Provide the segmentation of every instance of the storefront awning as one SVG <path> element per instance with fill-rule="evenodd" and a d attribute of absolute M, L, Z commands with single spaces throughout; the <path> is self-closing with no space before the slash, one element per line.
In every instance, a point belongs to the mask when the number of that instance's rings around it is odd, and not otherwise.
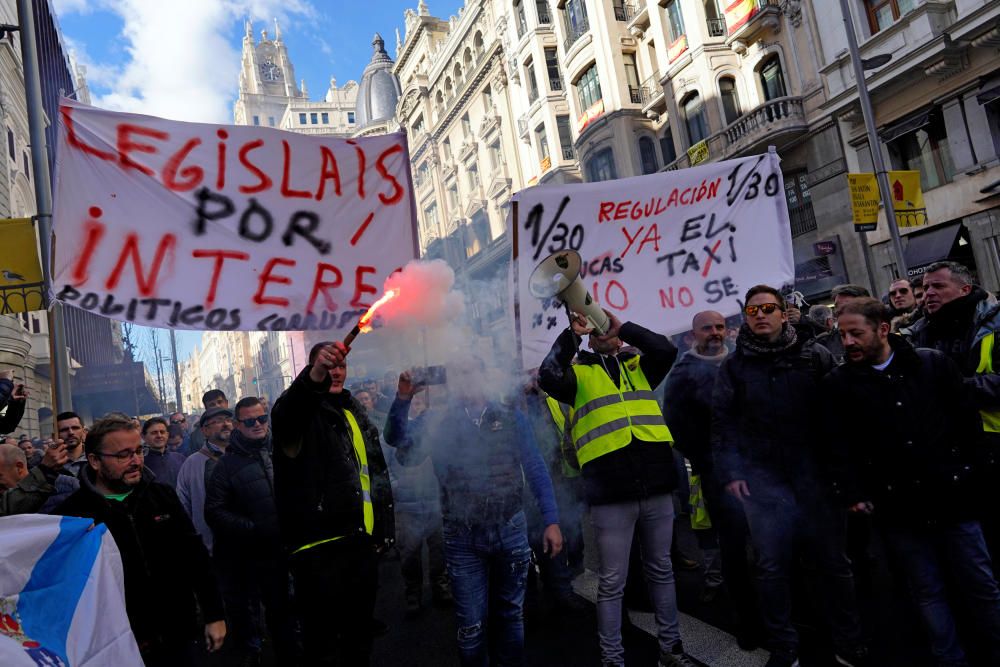
<path fill-rule="evenodd" d="M 879 136 L 884 143 L 888 143 L 904 135 L 922 128 L 930 122 L 930 116 L 931 110 L 927 110 L 896 122 L 886 127 L 879 131 Z"/>
<path fill-rule="evenodd" d="M 910 277 L 921 274 L 926 267 L 935 262 L 948 259 L 952 252 L 962 228 L 961 224 L 956 224 L 945 225 L 917 234 L 906 235 L 907 242 L 904 252 Z"/>

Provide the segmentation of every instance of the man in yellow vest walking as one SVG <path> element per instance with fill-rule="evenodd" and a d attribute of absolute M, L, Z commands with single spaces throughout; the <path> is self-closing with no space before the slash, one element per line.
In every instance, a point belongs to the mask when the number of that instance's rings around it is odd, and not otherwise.
<path fill-rule="evenodd" d="M 388 472 L 376 427 L 369 420 L 365 410 L 344 386 L 347 374 L 346 350 L 340 342 L 314 345 L 307 366 L 272 407 L 275 496 L 282 536 L 290 553 L 289 564 L 294 581 L 298 611 L 301 617 L 305 664 L 367 666 L 372 642 L 372 621 L 377 585 L 377 555 L 394 541 L 394 511 Z"/>
<path fill-rule="evenodd" d="M 653 391 L 662 382 L 677 356 L 677 350 L 667 338 L 630 322 L 623 324 L 609 312 L 610 328 L 604 336 L 595 335 L 584 317 L 575 314 L 570 327 L 560 335 L 540 367 L 539 386 L 554 399 L 571 406 L 570 429 L 583 479 L 585 496 L 591 507 L 591 515 L 600 562 L 597 609 L 599 641 L 603 665 L 624 665 L 624 652 L 621 635 L 622 603 L 633 533 L 638 530 L 657 625 L 661 666 L 686 667 L 694 664 L 683 652 L 678 622 L 675 581 L 670 557 L 674 518 L 672 493 L 678 482 L 672 451 L 672 439 Z M 640 355 L 621 352 L 623 342 L 640 350 Z M 583 336 L 589 336 L 590 352 L 578 350 Z"/>

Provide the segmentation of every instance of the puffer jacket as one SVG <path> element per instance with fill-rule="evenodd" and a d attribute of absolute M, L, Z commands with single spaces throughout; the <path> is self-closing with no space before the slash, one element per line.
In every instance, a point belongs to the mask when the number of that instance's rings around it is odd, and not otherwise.
<path fill-rule="evenodd" d="M 876 518 L 895 524 L 931 525 L 974 518 L 977 514 L 976 448 L 982 448 L 980 416 L 969 400 L 959 368 L 944 354 L 930 349 L 916 349 L 896 334 L 889 337 L 894 355 L 888 367 L 881 373 L 867 364 L 849 363 L 835 369 L 822 383 L 829 414 L 844 416 L 830 421 L 829 454 L 837 495 L 845 507 L 867 500 L 874 504 Z"/>
<path fill-rule="evenodd" d="M 693 350 L 686 352 L 675 364 L 666 378 L 663 408 L 664 417 L 674 439 L 674 445 L 691 463 L 693 473 L 702 475 L 711 473 L 713 467 L 710 438 L 712 397 L 717 376 L 722 363 L 729 353 L 723 347 L 723 353 L 715 357 L 706 357 Z"/>
<path fill-rule="evenodd" d="M 172 646 L 199 638 L 201 634 L 197 619 L 207 623 L 224 620 L 223 605 L 208 553 L 173 489 L 168 486 L 152 481 L 152 475 L 144 468 L 141 481 L 122 502 L 106 499 L 95 487 L 94 471 L 88 466 L 80 476 L 80 488 L 55 510 L 56 514 L 89 518 L 107 525 L 121 554 L 124 576 L 126 610 L 133 633 L 140 647 L 157 646 Z"/>
<path fill-rule="evenodd" d="M 205 512 L 206 520 L 213 532 L 213 554 L 218 558 L 234 557 L 261 559 L 272 558 L 281 554 L 282 545 L 274 491 L 274 475 L 270 449 L 270 437 L 256 441 L 245 438 L 238 430 L 233 430 L 226 452 L 216 463 L 206 489 Z"/>
<path fill-rule="evenodd" d="M 371 423 L 363 406 L 346 389 L 338 394 L 329 394 L 330 378 L 318 383 L 311 380 L 307 366 L 276 402 L 272 410 L 273 444 L 276 501 L 283 540 L 290 550 L 325 539 L 364 534 L 364 520 L 359 465 L 347 419 L 343 411 L 349 409 L 357 421 L 364 439 L 371 482 L 372 501 L 375 518 L 372 540 L 377 547 L 393 544 L 395 531 L 393 497 L 386 463 L 382 451 L 377 427 Z M 294 458 L 288 454 L 300 446 Z"/>
<path fill-rule="evenodd" d="M 804 342 L 800 339 L 788 349 L 778 353 L 764 354 L 753 351 L 741 344 L 722 364 L 714 389 L 712 405 L 712 453 L 719 481 L 724 485 L 738 479 L 749 482 L 751 494 L 765 501 L 771 492 L 783 493 L 790 489 L 802 493 L 815 493 L 821 467 L 817 457 L 821 446 L 811 434 L 817 426 L 830 418 L 820 394 L 820 381 L 834 366 L 829 350 L 811 341 Z"/>
<path fill-rule="evenodd" d="M 585 496 L 590 504 L 604 504 L 637 500 L 672 492 L 678 484 L 671 443 L 649 442 L 633 439 L 629 445 L 594 459 L 582 468 Z M 604 368 L 616 386 L 620 381 L 620 364 L 632 357 L 632 353 L 621 351 L 617 357 L 605 357 L 578 349 L 582 339 L 567 328 L 557 339 L 539 369 L 539 387 L 556 400 L 571 406 L 575 404 L 577 387 L 576 376 L 572 369 L 574 355 L 578 364 L 591 364 Z M 621 326 L 619 336 L 623 342 L 641 351 L 640 367 L 654 392 L 662 382 L 676 359 L 677 349 L 667 338 L 628 321 Z"/>

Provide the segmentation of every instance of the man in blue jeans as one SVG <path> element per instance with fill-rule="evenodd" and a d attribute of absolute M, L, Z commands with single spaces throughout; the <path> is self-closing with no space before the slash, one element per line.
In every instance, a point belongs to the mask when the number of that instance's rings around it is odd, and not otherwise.
<path fill-rule="evenodd" d="M 969 617 L 977 623 L 991 664 L 1000 664 L 1000 594 L 978 518 L 986 507 L 981 506 L 976 450 L 982 447 L 982 421 L 964 384 L 960 367 L 941 351 L 914 347 L 898 335 L 890 333 L 890 310 L 876 299 L 864 299 L 844 306 L 839 316 L 839 331 L 843 340 L 847 363 L 833 371 L 823 384 L 834 414 L 851 418 L 834 420 L 830 443 L 840 500 L 852 512 L 871 514 L 889 550 L 905 573 L 938 665 L 968 666 L 949 600 L 952 585 L 961 593 Z"/>
<path fill-rule="evenodd" d="M 412 397 L 425 388 L 405 372 L 399 378 L 397 396 L 391 407 L 384 432 L 386 443 L 397 448 L 402 465 L 417 465 L 430 456 L 440 484 L 446 564 L 451 581 L 458 625 L 457 641 L 462 666 L 519 665 L 523 663 L 523 604 L 531 555 L 522 503 L 523 481 L 526 477 L 545 520 L 544 550 L 551 558 L 561 551 L 562 539 L 551 480 L 524 416 L 520 412 L 488 399 L 485 390 L 488 383 L 485 365 L 477 359 L 450 364 L 447 368 L 448 401 L 443 407 L 434 406 L 413 420 L 407 419 Z"/>

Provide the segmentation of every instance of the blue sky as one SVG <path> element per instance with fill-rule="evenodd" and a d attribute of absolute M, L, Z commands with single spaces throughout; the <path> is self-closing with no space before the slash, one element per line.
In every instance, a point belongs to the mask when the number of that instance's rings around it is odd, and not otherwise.
<path fill-rule="evenodd" d="M 65 42 L 81 65 L 85 66 L 93 105 L 189 121 L 230 123 L 237 92 L 244 19 L 251 17 L 257 40 L 263 28 L 273 37 L 274 19 L 279 19 L 283 37 L 298 79 L 305 79 L 311 99 L 322 99 L 332 75 L 340 86 L 352 79 L 359 80 L 372 54 L 371 41 L 375 32 L 382 33 L 389 55 L 395 58 L 395 28 L 404 36 L 404 10 L 417 7 L 418 0 L 369 0 L 361 2 L 338 0 L 53 0 Z M 430 14 L 444 18 L 456 13 L 465 0 L 428 0 Z M 184 332 L 178 335 L 178 356 L 185 359 L 200 340 L 200 334 Z M 148 335 L 143 331 L 136 339 L 148 347 Z M 165 331 L 161 345 L 167 350 Z"/>

